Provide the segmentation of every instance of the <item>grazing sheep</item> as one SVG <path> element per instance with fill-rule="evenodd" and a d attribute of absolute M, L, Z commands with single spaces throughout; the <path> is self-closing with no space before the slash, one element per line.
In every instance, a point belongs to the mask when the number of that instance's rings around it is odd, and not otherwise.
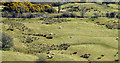
<path fill-rule="evenodd" d="M 63 28 L 61 27 L 60 25 L 59 29 Z"/>
<path fill-rule="evenodd" d="M 48 34 L 51 35 L 53 35 L 53 33 Z"/>
<path fill-rule="evenodd" d="M 116 37 L 116 40 L 120 39 L 118 38 L 120 37 Z"/>
<path fill-rule="evenodd" d="M 72 38 L 72 36 L 69 37 Z"/>
<path fill-rule="evenodd" d="M 55 53 L 52 53 L 52 55 L 55 55 Z"/>
<path fill-rule="evenodd" d="M 47 55 L 47 57 L 50 57 L 50 55 Z"/>
<path fill-rule="evenodd" d="M 49 55 L 48 56 L 47 55 L 48 59 L 50 59 L 54 57 Z"/>

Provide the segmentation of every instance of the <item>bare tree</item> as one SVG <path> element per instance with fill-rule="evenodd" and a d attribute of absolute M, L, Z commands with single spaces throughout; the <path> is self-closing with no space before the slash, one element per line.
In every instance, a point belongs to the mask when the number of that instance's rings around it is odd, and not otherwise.
<path fill-rule="evenodd" d="M 84 10 L 86 10 L 85 7 L 82 7 L 81 10 L 81 17 L 84 18 L 84 15 L 86 11 Z"/>
<path fill-rule="evenodd" d="M 58 2 L 58 13 L 60 13 L 61 7 L 61 2 Z"/>

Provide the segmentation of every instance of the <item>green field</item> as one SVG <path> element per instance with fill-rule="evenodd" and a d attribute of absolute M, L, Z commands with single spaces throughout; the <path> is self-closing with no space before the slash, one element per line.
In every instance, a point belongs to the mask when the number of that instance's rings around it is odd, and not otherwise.
<path fill-rule="evenodd" d="M 107 23 L 109 23 L 106 21 L 114 20 L 111 22 L 119 20 L 117 18 L 113 18 L 101 17 L 93 20 L 96 20 L 92 22 L 90 18 L 60 18 L 63 19 L 71 20 L 71 21 L 59 23 L 47 24 L 42 24 L 43 20 L 41 20 L 38 18 L 34 18 L 22 20 L 22 18 L 17 18 L 15 19 L 20 21 L 11 20 L 16 18 L 11 18 L 9 21 L 11 22 L 3 23 L 2 26 L 2 31 L 7 33 L 9 35 L 15 39 L 13 41 L 14 45 L 10 50 L 11 51 L 3 51 L 2 54 L 2 60 L 5 61 L 34 61 L 38 60 L 39 56 L 44 58 L 47 61 L 89 61 L 87 60 L 94 61 L 113 61 L 117 59 L 118 59 L 118 55 L 114 56 L 118 51 L 118 40 L 116 40 L 116 37 L 118 37 L 118 29 L 109 29 L 104 25 L 98 25 L 94 22 Z M 63 7 L 72 6 L 78 6 L 83 7 L 81 6 L 89 7 L 93 7 L 98 9 L 104 13 L 108 11 L 117 11 L 116 3 L 115 5 L 112 4 L 108 6 L 110 6 L 114 7 L 113 9 L 109 8 L 105 7 L 107 6 L 102 6 L 95 3 L 88 3 L 84 4 L 74 3 L 75 4 L 70 3 L 68 4 L 62 5 L 62 9 Z M 50 46 L 54 44 L 55 45 L 59 45 L 64 43 L 70 45 L 67 50 L 49 50 L 50 54 L 46 54 L 47 52 L 46 50 L 48 50 L 46 45 L 48 45 Z M 9 27 L 11 23 L 16 23 L 14 24 L 20 23 L 25 25 L 28 29 L 24 31 L 19 30 L 15 27 L 14 26 L 14 31 L 9 31 L 7 30 Z M 26 35 L 21 33 L 38 33 L 53 37 L 53 39 L 48 39 L 42 36 L 40 36 Z M 35 40 L 31 43 L 29 43 L 21 42 L 25 40 L 26 39 L 22 37 L 33 37 L 40 38 L 37 40 Z M 89 58 L 88 59 L 80 57 L 81 55 L 85 55 L 83 54 L 91 54 Z M 95 12 L 93 11 L 86 13 L 86 15 L 90 16 L 90 15 Z M 53 58 L 48 60 L 47 55 L 49 55 L 53 56 Z M 55 12 L 54 14 L 49 14 L 49 16 L 59 15 Z M 105 56 L 100 59 L 96 59 L 102 55 L 103 55 Z M 73 12 L 79 15 L 80 17 L 80 13 L 78 12 Z M 65 11 L 69 9 L 63 9 L 65 10 L 61 10 L 61 11 Z M 38 52 L 42 50 L 42 54 Z M 77 52 L 77 54 L 71 54 L 75 52 Z M 53 35 L 48 35 L 51 33 L 53 33 Z M 19 27 L 22 25 L 16 25 Z M 55 55 L 52 55 L 52 53 L 55 53 Z M 40 49 L 43 48 L 44 48 L 45 46 L 45 49 Z M 62 13 L 58 14 L 61 15 Z M 55 7 L 56 9 L 58 8 L 56 7 Z M 3 20 L 6 21 L 8 21 L 7 20 Z M 58 28 L 61 27 L 61 29 Z M 69 37 L 72 36 L 72 38 Z M 8 18 L 3 18 L 6 19 Z M 44 45 L 39 45 L 42 44 Z M 30 51 L 32 52 L 27 52 Z M 87 21 L 89 22 L 86 22 Z M 62 53 L 64 54 L 61 54 Z"/>
<path fill-rule="evenodd" d="M 35 61 L 39 58 L 37 56 L 31 55 L 26 54 L 17 52 L 7 51 L 3 51 L 2 54 L 2 61 Z"/>

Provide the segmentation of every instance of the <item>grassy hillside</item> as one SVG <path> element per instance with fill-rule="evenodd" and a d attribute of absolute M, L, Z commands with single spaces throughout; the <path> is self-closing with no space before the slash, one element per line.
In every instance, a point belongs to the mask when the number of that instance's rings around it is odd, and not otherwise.
<path fill-rule="evenodd" d="M 118 34 L 118 30 L 114 29 L 111 30 L 106 28 L 105 26 L 98 25 L 88 22 L 88 23 L 83 20 L 77 19 L 73 19 L 71 18 L 72 21 L 64 23 L 55 24 L 49 25 L 38 23 L 42 21 L 34 21 L 37 23 L 22 22 L 23 23 L 28 27 L 33 30 L 34 30 L 35 33 L 43 33 L 49 35 L 47 34 L 52 33 L 56 34 L 53 39 L 47 39 L 43 37 L 40 37 L 40 39 L 35 41 L 31 43 L 21 43 L 20 40 L 23 39 L 19 36 L 23 36 L 21 32 L 19 30 L 11 31 L 6 31 L 8 34 L 14 37 L 14 48 L 20 52 L 26 52 L 26 50 L 28 50 L 26 45 L 35 46 L 34 44 L 36 44 L 36 47 L 33 47 L 33 49 L 36 48 L 34 49 L 38 48 L 39 44 L 43 43 L 41 44 L 54 45 L 52 44 L 58 45 L 64 43 L 70 44 L 71 45 L 67 51 L 64 51 L 64 54 L 61 54 L 62 51 L 57 52 L 59 51 L 56 50 L 50 51 L 56 53 L 55 57 L 51 60 L 59 60 L 61 57 L 61 61 L 62 60 L 68 61 L 72 59 L 73 60 L 77 60 L 81 61 L 82 60 L 86 60 L 82 58 L 79 57 L 83 54 L 87 53 L 91 54 L 90 60 L 97 60 L 96 58 L 103 54 L 105 55 L 104 59 L 100 59 L 103 60 L 113 60 L 115 59 L 114 55 L 118 50 L 118 40 L 117 42 L 116 38 Z M 79 52 L 78 53 L 77 55 L 71 55 L 69 54 L 75 52 L 75 51 Z M 45 53 L 37 53 L 38 55 L 40 54 L 42 54 L 46 56 L 48 55 Z M 63 27 L 61 28 L 63 29 L 59 29 L 59 26 Z M 71 36 L 72 36 L 72 38 L 68 38 Z M 74 59 L 72 58 L 69 57 L 74 57 Z M 34 37 L 36 36 L 31 36 Z M 32 22 L 32 18 L 31 21 Z"/>
<path fill-rule="evenodd" d="M 100 5 L 96 3 L 70 3 L 63 5 L 60 7 L 64 9 L 61 9 L 61 11 L 66 12 L 66 11 L 75 7 L 80 7 L 78 8 L 87 7 L 85 8 L 90 9 L 90 13 L 88 10 L 85 14 L 85 16 L 90 16 L 94 14 L 92 13 L 97 13 L 101 15 L 101 14 L 105 15 L 105 14 L 108 10 L 109 12 L 118 11 L 118 7 L 117 4 L 101 5 Z M 81 12 L 78 11 L 78 12 L 73 11 L 73 13 L 76 13 L 79 17 L 81 13 Z M 58 9 L 58 7 L 54 7 L 57 9 Z M 97 11 L 93 11 L 96 10 L 97 9 Z M 109 6 L 109 7 L 108 8 L 108 6 Z M 92 8 L 93 8 L 93 9 L 92 10 Z"/>
<path fill-rule="evenodd" d="M 39 56 L 43 57 L 45 60 L 50 61 L 89 61 L 87 60 L 96 61 L 113 61 L 117 59 L 118 59 L 118 54 L 116 54 L 118 51 L 118 40 L 116 40 L 116 37 L 118 37 L 118 29 L 109 29 L 104 25 L 97 25 L 96 22 L 104 23 L 105 24 L 109 22 L 107 21 L 112 21 L 108 23 L 114 23 L 112 22 L 119 20 L 116 18 L 112 18 L 102 17 L 98 17 L 100 18 L 95 18 L 93 22 L 92 19 L 88 18 L 60 18 L 62 19 L 71 20 L 71 21 L 59 23 L 47 24 L 43 24 L 44 21 L 39 19 L 40 18 L 23 19 L 25 18 L 13 18 L 9 19 L 5 18 L 3 18 L 8 20 L 3 20 L 2 31 L 7 33 L 9 35 L 15 39 L 13 40 L 14 46 L 9 50 L 11 51 L 3 51 L 3 61 L 10 61 L 8 60 L 15 61 L 33 61 L 37 59 L 38 59 Z M 80 6 L 80 7 L 84 6 L 88 8 L 94 7 L 92 8 L 97 9 L 100 11 L 105 14 L 105 12 L 110 11 L 110 12 L 114 11 L 118 11 L 117 10 L 115 5 L 108 5 L 114 7 L 112 10 L 111 7 L 107 7 L 104 5 L 99 5 L 95 3 L 80 3 L 82 4 L 76 3 L 70 3 L 68 4 L 62 5 L 62 8 L 72 6 Z M 62 44 L 66 44 L 70 45 L 67 50 L 64 50 L 64 45 L 62 47 L 58 47 Z M 92 11 L 86 13 L 85 15 L 92 16 L 90 15 L 94 13 L 94 10 L 90 10 Z M 89 58 L 86 58 L 80 57 L 85 54 L 90 54 Z M 53 17 L 51 16 L 63 14 L 61 13 L 58 14 L 56 13 L 52 14 L 48 14 L 48 16 Z M 14 31 L 7 30 L 10 26 L 13 26 Z M 53 57 L 52 59 L 48 59 L 47 55 L 48 55 L 54 56 Z M 73 12 L 75 13 L 80 16 L 80 12 Z M 34 40 L 28 43 L 27 39 Z M 67 8 L 60 11 L 65 11 L 69 9 Z M 48 36 L 52 37 L 52 39 L 47 39 Z M 38 36 L 34 34 L 40 34 L 43 36 Z M 48 54 L 47 53 L 48 51 L 48 49 L 50 53 Z M 61 50 L 58 48 L 62 48 L 62 50 Z M 51 54 L 55 53 L 55 55 L 53 55 Z M 101 59 L 99 59 L 97 58 L 101 57 Z M 53 33 L 51 36 L 50 33 Z M 74 52 L 77 52 L 75 55 Z M 102 58 L 101 55 L 104 55 Z M 57 10 L 57 7 L 53 7 L 56 8 Z M 98 13 L 100 12 L 95 11 Z M 55 18 L 53 19 L 58 19 L 56 18 Z M 61 27 L 61 29 L 58 28 Z M 46 34 L 46 38 L 45 36 Z M 23 54 L 24 53 L 26 54 Z M 11 58 L 12 57 L 14 58 Z"/>
<path fill-rule="evenodd" d="M 7 51 L 2 51 L 2 61 L 35 61 L 39 58 L 37 56 L 26 54 L 17 52 Z"/>

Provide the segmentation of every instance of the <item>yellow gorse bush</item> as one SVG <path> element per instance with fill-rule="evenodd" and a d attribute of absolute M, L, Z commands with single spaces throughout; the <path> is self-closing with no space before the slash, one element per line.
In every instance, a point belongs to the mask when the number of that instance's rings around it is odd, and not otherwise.
<path fill-rule="evenodd" d="M 4 6 L 4 10 L 9 10 L 19 12 L 22 10 L 22 11 L 29 12 L 33 11 L 38 12 L 44 11 L 44 9 L 49 8 L 51 7 L 51 3 L 50 5 L 46 4 L 46 5 L 37 4 L 33 4 L 30 2 L 2 2 L 2 3 L 5 7 Z"/>

